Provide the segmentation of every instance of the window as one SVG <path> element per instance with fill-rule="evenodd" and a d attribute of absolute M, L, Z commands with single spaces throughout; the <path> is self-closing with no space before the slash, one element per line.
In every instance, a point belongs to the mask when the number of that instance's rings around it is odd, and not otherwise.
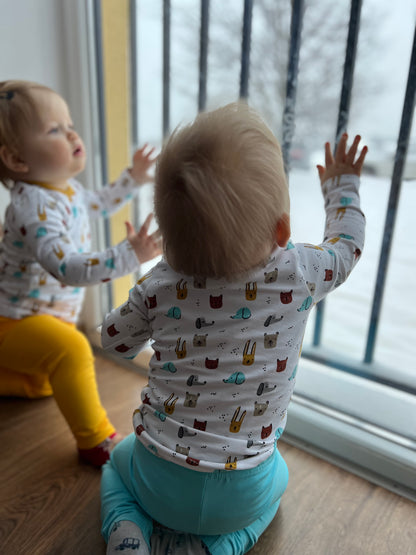
<path fill-rule="evenodd" d="M 346 284 L 334 293 L 311 315 L 284 439 L 296 443 L 407 496 L 416 496 L 416 379 L 414 373 L 416 354 L 416 324 L 412 302 L 412 286 L 415 282 L 416 254 L 409 232 L 416 193 L 415 128 L 411 126 L 415 99 L 416 80 L 413 6 L 405 1 L 399 12 L 390 2 L 352 0 L 351 5 L 330 3 L 332 10 L 326 10 L 326 2 L 295 0 L 290 4 L 264 0 L 234 2 L 224 10 L 220 0 L 140 2 L 130 1 L 133 120 L 133 143 L 148 141 L 160 147 L 163 135 L 179 123 L 191 119 L 199 109 L 213 107 L 243 95 L 260 110 L 281 141 L 288 170 L 292 203 L 293 241 L 320 242 L 323 225 L 323 213 L 315 164 L 322 159 L 324 140 L 334 140 L 347 126 L 351 136 L 359 131 L 371 149 L 361 187 L 363 208 L 367 216 L 367 242 L 363 257 Z M 143 189 L 139 205 L 141 220 L 151 208 L 151 187 Z M 323 10 L 327 19 L 323 30 L 318 32 Z"/>

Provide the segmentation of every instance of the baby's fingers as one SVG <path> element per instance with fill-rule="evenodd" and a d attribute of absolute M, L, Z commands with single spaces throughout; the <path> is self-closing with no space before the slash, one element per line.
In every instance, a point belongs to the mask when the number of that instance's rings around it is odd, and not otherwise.
<path fill-rule="evenodd" d="M 142 235 L 147 235 L 150 226 L 151 220 L 152 222 L 153 215 L 151 212 L 147 217 L 145 221 L 142 225 L 139 231 L 139 234 Z"/>
<path fill-rule="evenodd" d="M 155 147 L 150 147 L 146 142 L 141 148 L 137 149 L 134 155 L 134 158 L 137 158 L 146 159 L 152 162 L 154 161 L 155 157 L 151 158 L 153 153 L 155 152 Z"/>
<path fill-rule="evenodd" d="M 360 174 L 363 166 L 366 155 L 368 151 L 368 147 L 366 146 L 364 146 L 361 152 L 359 157 L 355 163 L 354 166 L 354 168 L 358 174 Z"/>
<path fill-rule="evenodd" d="M 161 232 L 158 228 L 155 232 L 153 232 L 151 236 L 153 240 L 157 241 L 162 238 Z"/>
<path fill-rule="evenodd" d="M 325 173 L 325 168 L 321 165 L 317 165 L 317 168 L 320 180 L 322 181 L 324 173 Z"/>
<path fill-rule="evenodd" d="M 134 226 L 128 221 L 126 221 L 125 224 L 126 228 L 127 238 L 129 238 L 133 236 L 135 236 L 136 232 Z"/>
<path fill-rule="evenodd" d="M 147 144 L 149 143 L 145 143 L 142 147 L 136 150 L 136 153 L 139 154 L 144 155 L 145 151 L 147 150 L 149 145 Z"/>
<path fill-rule="evenodd" d="M 328 167 L 334 164 L 334 159 L 332 154 L 331 147 L 329 142 L 328 142 L 326 143 L 325 144 L 325 166 Z"/>
<path fill-rule="evenodd" d="M 358 146 L 361 139 L 361 135 L 356 135 L 352 144 L 346 155 L 346 159 L 345 160 L 347 164 L 351 164 L 352 165 L 354 164 L 354 160 L 356 155 Z"/>
<path fill-rule="evenodd" d="M 335 157 L 335 161 L 338 165 L 339 164 L 343 163 L 345 160 L 346 146 L 348 138 L 348 137 L 347 133 L 343 133 L 340 139 L 336 149 Z"/>
<path fill-rule="evenodd" d="M 155 157 L 151 158 L 155 151 L 156 150 L 155 147 L 151 147 L 149 151 L 147 152 L 146 157 L 147 158 L 152 160 L 150 161 L 154 161 L 157 158 Z"/>

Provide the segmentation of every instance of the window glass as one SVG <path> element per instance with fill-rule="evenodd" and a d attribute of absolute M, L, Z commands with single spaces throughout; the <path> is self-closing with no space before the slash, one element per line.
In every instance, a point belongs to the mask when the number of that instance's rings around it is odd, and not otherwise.
<path fill-rule="evenodd" d="M 366 247 L 361 260 L 347 282 L 325 301 L 322 345 L 337 352 L 340 356 L 362 361 L 365 350 L 395 153 L 410 59 L 416 10 L 412 0 L 401 0 L 399 8 L 386 0 L 364 0 L 362 10 L 348 130 L 351 137 L 360 132 L 369 149 L 361 191 L 363 209 L 367 217 Z M 335 3 L 330 0 L 306 0 L 300 53 L 295 126 L 291 154 L 290 190 L 292 201 L 292 236 L 295 241 L 321 242 L 325 215 L 315 163 L 323 163 L 323 146 L 326 140 L 334 142 L 337 122 L 350 10 L 350 2 Z M 398 209 L 374 359 L 388 370 L 394 366 L 394 378 L 411 383 L 416 380 L 411 373 L 416 356 L 415 315 L 411 302 L 416 270 L 416 253 L 409 230 L 416 199 L 416 128 L 414 124 Z M 253 5 L 249 100 L 263 115 L 277 136 L 281 139 L 282 119 L 286 90 L 286 76 L 290 29 L 291 3 L 257 0 Z M 199 47 L 200 4 L 191 0 L 171 0 L 171 61 L 170 128 L 193 119 L 197 110 Z M 162 2 L 138 2 L 139 133 L 141 142 L 148 141 L 160 147 L 162 138 Z M 207 109 L 238 98 L 241 57 L 241 37 L 244 2 L 227 3 L 227 9 L 221 0 L 211 0 L 210 5 Z M 142 190 L 142 213 L 152 207 L 152 190 L 150 186 Z M 312 315 L 305 338 L 305 346 L 312 343 L 314 319 Z"/>

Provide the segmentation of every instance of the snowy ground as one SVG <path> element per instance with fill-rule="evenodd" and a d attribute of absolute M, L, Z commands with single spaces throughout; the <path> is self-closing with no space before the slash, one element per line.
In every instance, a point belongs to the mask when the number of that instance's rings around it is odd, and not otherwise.
<path fill-rule="evenodd" d="M 323 337 L 323 345 L 348 356 L 363 360 L 380 253 L 390 184 L 390 180 L 363 175 L 361 187 L 362 207 L 367 219 L 366 242 L 362 258 L 347 282 L 331 295 L 326 301 Z M 416 250 L 413 236 L 410 232 L 416 206 L 416 181 L 403 181 L 384 295 L 375 353 L 375 360 L 381 364 L 406 372 L 414 379 L 416 367 L 416 311 L 412 303 L 416 271 Z M 290 178 L 292 237 L 294 241 L 320 242 L 322 236 L 324 217 L 318 181 L 314 171 L 292 171 Z M 310 319 L 305 340 L 305 345 L 311 342 L 314 318 Z"/>
<path fill-rule="evenodd" d="M 390 180 L 365 175 L 362 179 L 361 191 L 362 207 L 367 219 L 366 243 L 362 258 L 347 282 L 326 299 L 322 342 L 323 346 L 339 352 L 340 356 L 346 356 L 362 362 L 364 355 L 379 259 L 390 185 Z M 416 181 L 403 181 L 388 271 L 374 359 L 379 363 L 390 368 L 392 372 L 391 378 L 399 378 L 393 371 L 398 370 L 408 377 L 410 383 L 415 383 L 416 375 L 416 311 L 413 305 L 413 294 L 416 283 L 416 248 L 411 230 L 416 209 Z M 323 237 L 324 213 L 319 181 L 315 170 L 292 170 L 290 178 L 292 241 L 319 243 Z M 142 193 L 140 214 L 142 220 L 152 208 L 152 187 L 145 186 Z M 313 314 L 308 324 L 304 345 L 311 344 L 315 318 Z"/>

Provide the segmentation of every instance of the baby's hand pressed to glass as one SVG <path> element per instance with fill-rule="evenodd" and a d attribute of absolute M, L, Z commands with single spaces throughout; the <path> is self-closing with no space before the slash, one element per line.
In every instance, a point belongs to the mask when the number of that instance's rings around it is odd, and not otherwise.
<path fill-rule="evenodd" d="M 348 136 L 345 132 L 339 141 L 334 158 L 331 151 L 331 147 L 329 141 L 325 145 L 325 167 L 319 165 L 317 166 L 320 179 L 322 184 L 327 180 L 341 175 L 350 174 L 360 176 L 366 154 L 367 154 L 368 149 L 365 145 L 356 161 L 354 161 L 356 156 L 359 143 L 362 138 L 358 135 L 356 136 L 349 150 L 347 152 L 347 144 Z"/>
<path fill-rule="evenodd" d="M 148 233 L 149 228 L 153 215 L 154 214 L 149 214 L 138 232 L 137 232 L 132 224 L 127 221 L 125 222 L 127 234 L 127 238 L 131 245 L 140 263 L 144 263 L 162 254 L 161 243 L 161 235 L 159 230 L 157 230 L 150 235 Z"/>
<path fill-rule="evenodd" d="M 147 151 L 148 147 L 147 143 L 140 149 L 139 149 L 134 153 L 132 161 L 132 166 L 129 171 L 134 180 L 140 185 L 152 180 L 152 177 L 149 173 L 149 171 L 153 165 L 156 159 L 152 155 L 155 149 L 151 148 Z"/>

